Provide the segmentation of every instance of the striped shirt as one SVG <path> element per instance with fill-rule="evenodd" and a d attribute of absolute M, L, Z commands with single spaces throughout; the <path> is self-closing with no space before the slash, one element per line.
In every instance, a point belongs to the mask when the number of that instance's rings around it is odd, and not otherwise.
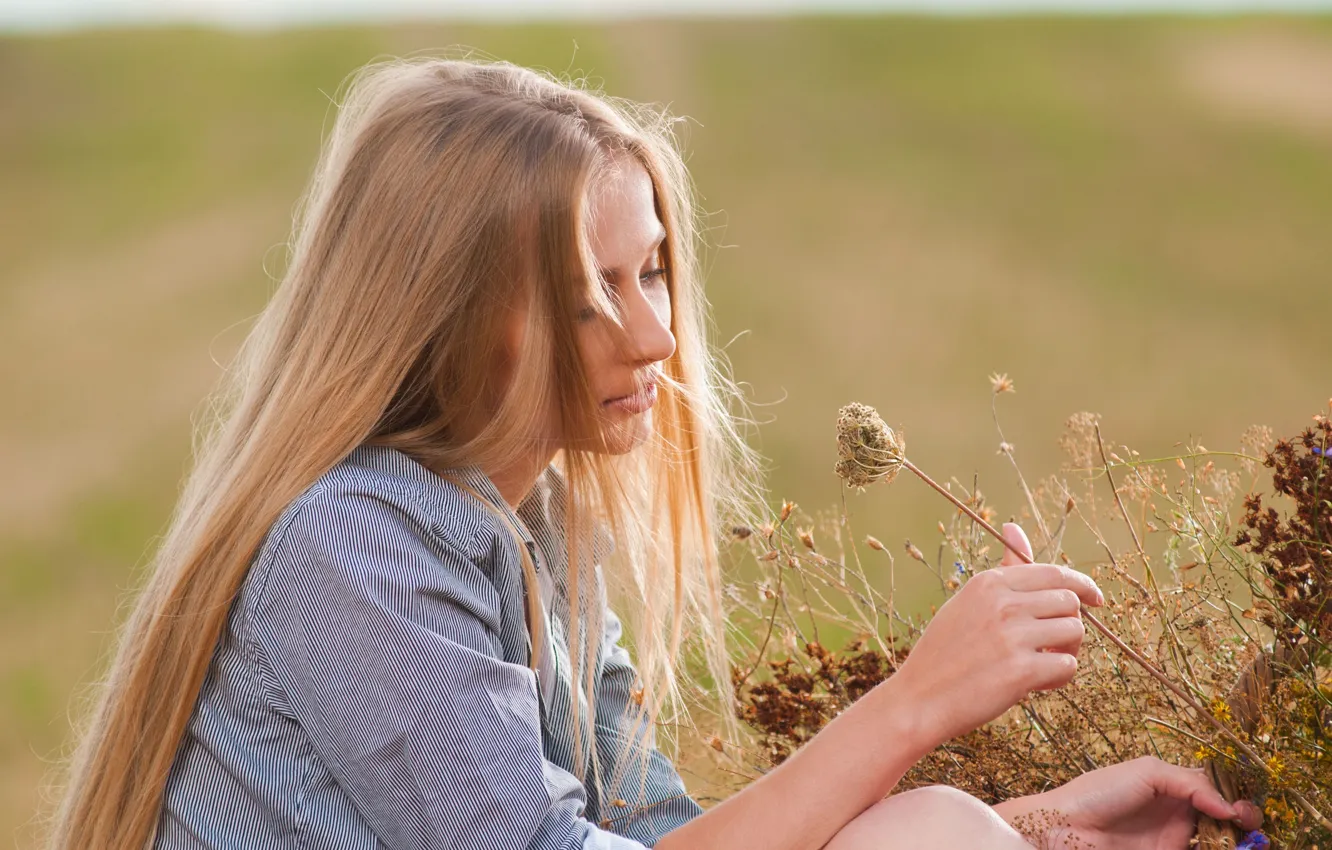
<path fill-rule="evenodd" d="M 457 470 L 457 476 L 512 520 L 537 565 L 548 626 L 536 676 L 528 666 L 530 648 L 518 545 L 499 517 L 469 494 L 395 449 L 362 445 L 294 500 L 271 527 L 236 598 L 169 776 L 154 846 L 160 850 L 256 850 L 321 849 L 629 850 L 645 846 L 701 812 L 637 715 L 628 710 L 636 674 L 620 639 L 620 621 L 607 609 L 595 664 L 595 711 L 583 711 L 602 766 L 614 764 L 630 740 L 646 737 L 646 798 L 640 798 L 640 769 L 625 770 L 621 788 L 606 788 L 587 764 L 580 783 L 568 723 L 573 698 L 564 633 L 563 481 L 551 467 L 515 513 L 487 477 L 476 467 Z"/>

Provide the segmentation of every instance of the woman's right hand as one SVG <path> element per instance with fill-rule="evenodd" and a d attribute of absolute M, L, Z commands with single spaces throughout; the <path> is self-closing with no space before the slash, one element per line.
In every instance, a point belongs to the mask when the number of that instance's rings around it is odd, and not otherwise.
<path fill-rule="evenodd" d="M 911 705 L 918 707 L 922 730 L 935 746 L 972 730 L 1002 714 L 1033 691 L 1053 689 L 1068 683 L 1076 673 L 1078 652 L 1085 634 L 1079 605 L 1103 606 L 1104 597 L 1091 578 L 1070 568 L 1051 564 L 1026 564 L 1007 548 L 1000 566 L 976 574 L 939 609 L 891 681 L 904 690 Z M 1031 546 L 1020 526 L 1008 522 L 1002 530 L 1007 540 L 1031 558 Z"/>

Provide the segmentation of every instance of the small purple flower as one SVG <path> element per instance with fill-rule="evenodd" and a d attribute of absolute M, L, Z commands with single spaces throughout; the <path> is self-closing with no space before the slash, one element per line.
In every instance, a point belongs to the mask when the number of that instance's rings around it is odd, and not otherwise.
<path fill-rule="evenodd" d="M 1236 846 L 1235 850 L 1268 850 L 1271 846 L 1268 838 L 1260 831 L 1252 831 L 1246 835 L 1242 841 Z"/>
<path fill-rule="evenodd" d="M 1332 458 L 1332 449 L 1326 449 L 1315 446 L 1310 450 L 1315 454 L 1327 458 Z"/>
<path fill-rule="evenodd" d="M 961 575 L 965 575 L 966 569 L 964 564 L 959 561 L 955 561 L 954 565 L 958 574 Z"/>

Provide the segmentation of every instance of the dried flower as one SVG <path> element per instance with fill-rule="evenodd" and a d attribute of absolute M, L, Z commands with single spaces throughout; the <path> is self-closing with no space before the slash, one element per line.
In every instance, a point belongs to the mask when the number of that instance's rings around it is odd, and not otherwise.
<path fill-rule="evenodd" d="M 849 485 L 862 488 L 878 480 L 891 482 L 905 463 L 905 441 L 888 426 L 871 406 L 852 402 L 841 409 L 838 419 L 838 461 L 835 467 L 836 473 Z"/>
<path fill-rule="evenodd" d="M 1325 497 L 1332 474 L 1324 460 L 1324 447 L 1332 443 L 1332 420 L 1305 430 L 1296 440 L 1279 440 L 1263 461 L 1272 471 L 1273 489 L 1293 503 L 1294 511 L 1284 517 L 1263 502 L 1261 495 L 1251 494 L 1245 498 L 1244 527 L 1236 535 L 1235 542 L 1261 558 L 1267 582 L 1280 611 L 1274 610 L 1260 619 L 1287 641 L 1295 642 L 1304 631 L 1322 643 L 1332 637 L 1332 612 L 1325 603 L 1332 591 L 1332 545 L 1321 541 L 1332 541 L 1332 503 Z"/>
<path fill-rule="evenodd" d="M 996 373 L 989 376 L 994 395 L 995 394 L 1015 392 L 1014 382 L 1007 374 L 1001 373 Z"/>
<path fill-rule="evenodd" d="M 1132 570 L 1149 566 L 1144 542 L 1124 554 L 1105 545 L 1104 558 L 1078 565 L 1095 577 L 1119 576 L 1126 584 L 1107 595 L 1106 617 L 1132 651 L 1151 659 L 1171 678 L 1188 676 L 1207 709 L 1183 711 L 1146 670 L 1122 664 L 1104 632 L 1091 633 L 1076 680 L 1057 692 L 1031 694 L 1016 710 L 922 757 L 900 781 L 899 790 L 942 784 L 960 788 L 987 802 L 1034 794 L 1102 765 L 1151 753 L 1176 764 L 1202 760 L 1234 777 L 1234 799 L 1266 800 L 1264 831 L 1244 835 L 1225 822 L 1194 840 L 1200 850 L 1332 847 L 1332 833 L 1322 796 L 1332 781 L 1325 741 L 1332 726 L 1332 666 L 1322 650 L 1332 633 L 1332 500 L 1332 421 L 1325 417 L 1306 433 L 1271 448 L 1270 429 L 1246 431 L 1245 456 L 1196 458 L 1205 449 L 1190 443 L 1184 475 L 1175 486 L 1174 458 L 1147 462 L 1131 449 L 1104 450 L 1114 475 L 1078 475 L 1079 489 L 1061 476 L 1039 481 L 1029 494 L 1030 512 L 1060 520 L 1048 533 L 1054 560 L 1074 565 L 1062 544 L 1066 518 L 1075 518 L 1097 535 L 1106 512 L 1097 491 L 1110 487 L 1111 514 L 1145 533 L 1166 536 L 1164 567 L 1149 588 L 1132 579 Z M 936 607 L 920 618 L 900 616 L 893 603 L 891 573 L 887 598 L 868 582 L 856 561 L 802 555 L 801 531 L 768 539 L 775 556 L 757 566 L 778 581 L 794 559 L 800 560 L 802 583 L 781 588 L 782 604 L 755 605 L 750 593 L 735 610 L 763 616 L 764 641 L 757 658 L 736 669 L 736 712 L 755 735 L 755 750 L 727 742 L 726 753 L 753 759 L 759 775 L 782 761 L 904 661 Z M 930 567 L 947 593 L 990 564 L 973 515 L 995 516 L 976 488 L 963 496 L 969 514 L 954 514 L 936 526 L 942 539 L 936 559 L 908 541 L 905 552 Z M 1096 415 L 1070 417 L 1063 445 L 1076 472 L 1094 471 L 1105 465 Z M 1058 812 L 1041 812 L 1018 830 L 1039 846 L 1086 850 Z M 1273 497 L 1249 496 L 1239 525 L 1230 511 L 1248 488 L 1230 469 L 1263 456 L 1272 471 Z M 806 638 L 809 621 L 828 621 L 859 635 L 839 651 Z M 868 442 L 854 427 L 878 417 L 859 404 L 839 419 L 839 455 L 843 420 L 852 420 L 852 446 Z M 1226 598 L 1225 569 L 1254 593 L 1242 602 Z M 852 619 L 817 588 L 834 588 L 855 602 Z M 1238 543 L 1222 558 L 1212 558 L 1213 540 Z M 899 465 L 944 492 L 901 455 Z M 887 612 L 889 628 L 876 617 L 864 617 L 855 609 Z M 870 549 L 888 551 L 878 538 L 863 537 Z M 883 443 L 904 456 L 899 438 Z M 1214 614 L 1247 607 L 1239 617 Z M 698 737 L 699 750 L 712 743 L 706 734 Z M 1216 727 L 1219 721 L 1249 744 Z M 1205 480 L 1215 499 L 1197 489 Z"/>

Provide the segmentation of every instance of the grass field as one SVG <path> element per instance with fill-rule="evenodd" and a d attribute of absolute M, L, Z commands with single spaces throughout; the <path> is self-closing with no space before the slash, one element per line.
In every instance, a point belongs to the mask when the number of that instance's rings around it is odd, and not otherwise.
<path fill-rule="evenodd" d="M 1111 436 L 1153 453 L 1193 435 L 1214 448 L 1232 447 L 1250 423 L 1292 432 L 1332 394 L 1332 18 L 1228 19 L 1000 19 L 859 18 L 522 27 L 420 26 L 243 34 L 196 30 L 101 32 L 42 38 L 0 38 L 0 605 L 0 844 L 28 847 L 42 779 L 65 742 L 76 689 L 95 678 L 119 607 L 168 516 L 190 446 L 190 420 L 279 274 L 291 212 L 331 118 L 330 98 L 349 71 L 378 56 L 456 45 L 590 79 L 613 94 L 667 103 L 683 116 L 693 175 L 713 217 L 710 293 L 737 377 L 750 383 L 774 497 L 790 496 L 812 511 L 838 503 L 832 435 L 838 405 L 861 399 L 905 429 L 915 461 L 938 476 L 980 481 L 1002 513 L 1018 508 L 990 420 L 987 373 L 1012 374 L 1019 394 L 1003 398 L 1007 436 L 1027 470 L 1054 471 L 1061 422 L 1076 410 L 1099 411 Z M 849 500 L 859 528 L 900 547 L 903 538 L 929 539 L 940 504 L 911 482 Z"/>

